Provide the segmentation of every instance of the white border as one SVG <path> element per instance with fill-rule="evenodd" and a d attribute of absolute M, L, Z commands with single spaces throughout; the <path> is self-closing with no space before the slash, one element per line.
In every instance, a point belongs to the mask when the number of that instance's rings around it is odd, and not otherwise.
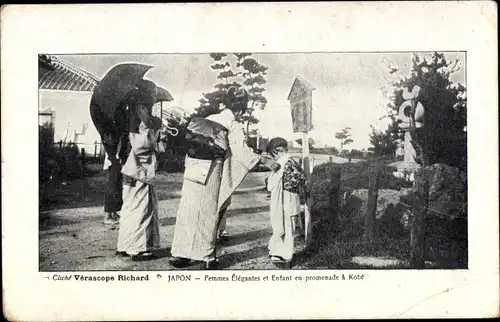
<path fill-rule="evenodd" d="M 12 5 L 2 7 L 1 17 L 2 135 L 2 214 L 4 313 L 9 319 L 46 321 L 75 320 L 100 320 L 296 318 L 465 317 L 483 317 L 498 316 L 499 290 L 498 266 L 499 262 L 498 229 L 497 36 L 496 3 L 488 1 L 442 2 L 233 3 L 188 4 Z M 291 283 L 273 282 L 168 284 L 159 282 L 139 283 L 57 283 L 44 280 L 38 272 L 37 145 L 37 53 L 170 53 L 199 52 L 376 51 L 416 51 L 467 50 L 469 190 L 469 271 L 363 271 L 367 276 L 364 281 L 344 283 L 332 282 Z M 326 274 L 326 271 L 293 272 L 293 275 Z M 248 275 L 269 274 L 265 272 L 242 272 Z M 233 272 L 215 272 L 213 276 L 228 274 Z"/>

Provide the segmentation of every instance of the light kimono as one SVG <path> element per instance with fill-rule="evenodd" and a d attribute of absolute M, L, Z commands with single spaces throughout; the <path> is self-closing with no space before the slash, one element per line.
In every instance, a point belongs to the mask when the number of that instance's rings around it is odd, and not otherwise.
<path fill-rule="evenodd" d="M 164 139 L 166 135 L 159 130 L 159 126 L 153 124 L 158 120 L 151 117 L 144 107 L 138 105 L 131 112 L 129 137 L 131 149 L 126 162 L 123 167 L 122 172 L 124 176 L 123 203 L 120 219 L 120 226 L 117 247 L 117 252 L 125 252 L 132 256 L 147 252 L 152 252 L 159 247 L 158 201 L 155 186 L 155 178 L 157 163 L 157 154 L 165 146 L 165 141 L 158 142 L 160 138 Z"/>
<path fill-rule="evenodd" d="M 229 154 L 225 159 L 203 160 L 186 157 L 184 178 L 180 202 L 177 215 L 174 236 L 171 251 L 172 256 L 209 262 L 215 259 L 215 243 L 220 210 L 251 169 L 257 164 L 260 158 L 253 150 L 246 145 L 243 126 L 235 120 L 234 115 L 228 108 L 217 114 L 206 117 L 223 125 L 228 129 L 228 136 Z"/>

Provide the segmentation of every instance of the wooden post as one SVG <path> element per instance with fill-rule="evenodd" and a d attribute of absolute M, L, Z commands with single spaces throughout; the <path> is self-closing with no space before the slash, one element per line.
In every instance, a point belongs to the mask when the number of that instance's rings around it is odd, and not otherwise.
<path fill-rule="evenodd" d="M 309 160 L 309 147 L 308 132 L 303 132 L 302 139 L 302 150 L 303 154 L 302 161 L 302 167 L 307 177 L 309 184 L 306 190 L 309 194 L 309 198 L 306 198 L 305 203 L 308 209 L 305 213 L 305 219 L 304 217 L 305 227 L 305 232 L 306 246 L 310 245 L 312 241 L 312 237 L 311 210 L 311 200 L 310 193 L 312 184 L 311 183 L 311 176 Z"/>
<path fill-rule="evenodd" d="M 329 203 L 330 212 L 335 218 L 338 213 L 340 209 L 340 190 L 341 170 L 341 166 L 337 166 L 332 169 L 330 180 Z"/>
<path fill-rule="evenodd" d="M 100 162 L 104 162 L 105 160 L 105 153 L 103 151 L 103 145 L 101 142 L 99 145 L 99 160 Z"/>
<path fill-rule="evenodd" d="M 363 242 L 371 242 L 373 239 L 373 228 L 375 220 L 376 215 L 378 192 L 379 179 L 380 173 L 380 169 L 376 166 L 369 172 L 369 186 L 367 206 L 365 217 L 365 228 L 363 238 Z"/>
<path fill-rule="evenodd" d="M 414 179 L 414 186 L 415 192 L 414 197 L 412 221 L 410 239 L 411 249 L 410 260 L 412 268 L 421 269 L 425 268 L 425 229 L 426 209 L 428 201 L 428 182 L 425 168 L 421 168 L 415 172 Z"/>
<path fill-rule="evenodd" d="M 310 170 L 310 166 L 309 157 L 310 156 L 309 151 L 309 143 L 308 132 L 303 132 L 302 138 L 302 142 L 303 162 L 303 168 L 309 180 L 310 178 L 310 174 L 311 174 Z"/>

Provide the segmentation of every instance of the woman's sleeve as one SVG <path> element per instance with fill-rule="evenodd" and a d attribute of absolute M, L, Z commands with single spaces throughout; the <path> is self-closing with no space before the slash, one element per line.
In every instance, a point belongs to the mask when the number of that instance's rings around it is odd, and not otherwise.
<path fill-rule="evenodd" d="M 284 173 L 285 173 L 284 177 L 286 182 L 286 184 L 290 184 L 293 186 L 299 186 L 303 187 L 308 185 L 308 181 L 304 171 L 303 170 L 295 161 L 289 160 L 285 165 Z"/>
<path fill-rule="evenodd" d="M 231 152 L 233 159 L 240 163 L 248 169 L 252 168 L 257 164 L 261 157 L 253 151 L 250 147 L 248 147 L 245 141 L 245 137 L 242 126 L 236 125 L 232 126 L 228 133 L 228 142 Z"/>

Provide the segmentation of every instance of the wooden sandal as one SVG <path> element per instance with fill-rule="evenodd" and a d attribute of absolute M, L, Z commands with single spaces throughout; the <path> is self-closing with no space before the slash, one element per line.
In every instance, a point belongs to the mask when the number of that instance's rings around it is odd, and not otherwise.
<path fill-rule="evenodd" d="M 283 257 L 275 255 L 269 255 L 270 260 L 273 262 L 278 262 L 283 263 L 287 262 Z"/>

